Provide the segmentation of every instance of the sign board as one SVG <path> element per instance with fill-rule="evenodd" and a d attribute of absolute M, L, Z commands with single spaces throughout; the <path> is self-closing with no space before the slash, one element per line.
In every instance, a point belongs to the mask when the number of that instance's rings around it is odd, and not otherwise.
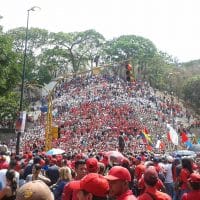
<path fill-rule="evenodd" d="M 19 114 L 19 116 L 16 122 L 16 128 L 15 126 L 16 132 L 22 132 L 20 133 L 24 132 L 25 128 L 26 116 L 26 111 L 21 111 Z"/>

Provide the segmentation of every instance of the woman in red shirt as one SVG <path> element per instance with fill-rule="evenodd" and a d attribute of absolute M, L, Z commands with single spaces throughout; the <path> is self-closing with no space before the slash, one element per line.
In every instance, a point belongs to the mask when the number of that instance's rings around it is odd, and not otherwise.
<path fill-rule="evenodd" d="M 193 173 L 192 164 L 192 163 L 191 159 L 187 158 L 183 158 L 182 161 L 182 167 L 179 178 L 180 188 L 180 200 L 181 198 L 184 193 L 188 193 L 190 190 L 188 183 L 188 178 L 189 178 L 191 173 Z"/>

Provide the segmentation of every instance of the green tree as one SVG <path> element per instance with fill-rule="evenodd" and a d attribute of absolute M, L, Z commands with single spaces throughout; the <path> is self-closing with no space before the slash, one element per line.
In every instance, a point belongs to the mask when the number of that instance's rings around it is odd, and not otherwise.
<path fill-rule="evenodd" d="M 95 59 L 94 58 L 97 54 L 98 56 L 98 52 L 101 45 L 104 41 L 104 37 L 99 33 L 94 30 L 87 30 L 83 32 L 62 33 L 64 32 L 56 33 L 51 33 L 50 36 L 51 40 L 50 45 L 52 45 L 54 50 L 58 50 L 59 49 L 61 53 L 65 52 L 64 56 L 68 59 L 69 67 L 69 71 L 71 71 L 75 73 L 82 69 L 80 68 L 84 68 L 89 65 L 88 62 Z M 71 65 L 71 70 L 70 68 Z"/>
<path fill-rule="evenodd" d="M 12 49 L 12 40 L 11 38 L 7 36 L 2 34 L 1 36 L 0 34 L 0 96 L 4 95 L 13 89 L 16 85 L 20 79 L 20 66 L 18 62 L 18 56 Z"/>
<path fill-rule="evenodd" d="M 2 33 L 3 28 L 0 24 L 0 33 Z M 0 14 L 0 20 L 3 18 Z"/>
<path fill-rule="evenodd" d="M 68 59 L 65 50 L 55 47 L 51 49 L 47 48 L 38 56 L 38 58 L 40 62 L 40 67 L 38 70 L 39 82 L 43 81 L 41 80 L 43 80 L 46 84 L 48 80 L 56 77 L 60 74 L 66 73 L 69 71 L 68 66 Z M 41 76 L 41 72 L 42 74 L 44 76 Z M 44 73 L 45 72 L 47 73 Z"/>
<path fill-rule="evenodd" d="M 125 35 L 114 39 L 107 42 L 104 49 L 107 55 L 112 57 L 113 60 L 116 61 L 126 60 L 132 58 L 135 60 L 140 61 L 145 61 L 148 59 L 152 58 L 155 54 L 157 50 L 156 49 L 155 45 L 149 40 L 142 37 L 137 36 L 133 35 Z"/>
<path fill-rule="evenodd" d="M 145 38 L 139 36 L 131 35 L 124 35 L 117 38 L 115 38 L 107 42 L 104 46 L 105 58 L 105 62 L 111 61 L 112 62 L 119 62 L 129 60 L 133 66 L 137 66 L 138 68 L 138 74 L 145 74 L 145 72 L 147 65 L 157 52 L 157 50 L 154 44 L 149 40 Z"/>
<path fill-rule="evenodd" d="M 183 88 L 184 100 L 189 103 L 193 106 L 197 108 L 198 110 L 200 107 L 200 88 L 199 90 L 200 86 L 200 77 L 199 75 L 197 76 L 191 77 L 186 83 Z"/>
<path fill-rule="evenodd" d="M 13 128 L 14 124 L 15 121 L 17 116 L 17 112 L 19 109 L 19 97 L 18 93 L 14 92 L 10 92 L 3 96 L 0 96 L 0 121 L 9 120 L 11 123 L 11 127 L 8 128 Z"/>
<path fill-rule="evenodd" d="M 4 34 L 0 34 L 0 114 L 0 120 L 6 119 L 10 119 L 14 120 L 16 116 L 16 111 L 19 107 L 19 100 L 18 96 L 16 92 L 14 92 L 14 88 L 16 91 L 17 85 L 21 79 L 21 70 L 20 66 L 18 62 L 18 54 L 14 53 L 12 49 L 12 40 L 9 36 Z"/>
<path fill-rule="evenodd" d="M 164 60 L 160 54 L 156 54 L 151 60 L 148 64 L 147 73 L 147 77 L 146 77 L 152 87 L 159 89 L 165 89 L 165 85 L 166 81 L 165 82 L 166 73 L 166 69 L 168 65 L 167 64 Z"/>
<path fill-rule="evenodd" d="M 39 58 L 42 51 L 44 49 L 48 46 L 48 31 L 44 29 L 34 28 L 32 28 L 28 30 L 27 51 L 26 61 L 25 76 L 25 80 L 30 83 L 39 81 L 38 78 L 38 74 L 40 71 L 40 62 Z M 21 55 L 20 60 L 21 66 L 23 62 L 23 57 L 25 41 L 26 28 L 22 27 L 20 27 L 8 31 L 7 34 L 11 36 L 13 39 L 13 49 Z M 42 82 L 41 79 L 40 82 Z"/>
<path fill-rule="evenodd" d="M 149 60 L 147 69 L 146 70 L 146 80 L 148 80 L 149 81 L 151 86 L 158 89 L 162 90 L 166 90 L 170 92 L 172 91 L 175 92 L 178 90 L 178 86 L 179 86 L 175 78 L 180 76 L 182 70 L 173 63 L 173 59 L 165 53 L 159 51 L 159 52 L 156 53 L 151 60 Z M 175 85 L 176 87 L 176 88 L 174 87 Z"/>

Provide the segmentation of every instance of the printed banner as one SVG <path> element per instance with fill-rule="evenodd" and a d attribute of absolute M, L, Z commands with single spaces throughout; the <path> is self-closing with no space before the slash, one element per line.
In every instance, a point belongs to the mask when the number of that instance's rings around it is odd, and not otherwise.
<path fill-rule="evenodd" d="M 20 133 L 24 132 L 25 128 L 26 116 L 26 111 L 22 111 L 21 113 L 20 111 L 20 114 L 16 122 L 16 132 L 22 132 Z"/>

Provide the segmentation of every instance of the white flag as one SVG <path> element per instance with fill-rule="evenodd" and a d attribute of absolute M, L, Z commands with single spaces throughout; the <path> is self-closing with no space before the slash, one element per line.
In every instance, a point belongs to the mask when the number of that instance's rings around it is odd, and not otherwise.
<path fill-rule="evenodd" d="M 156 144 L 155 148 L 158 148 L 156 149 L 160 148 L 161 141 L 159 139 Z"/>
<path fill-rule="evenodd" d="M 171 140 L 174 145 L 178 145 L 178 135 L 174 128 L 169 124 L 167 124 L 167 128 L 169 129 L 170 138 Z"/>

